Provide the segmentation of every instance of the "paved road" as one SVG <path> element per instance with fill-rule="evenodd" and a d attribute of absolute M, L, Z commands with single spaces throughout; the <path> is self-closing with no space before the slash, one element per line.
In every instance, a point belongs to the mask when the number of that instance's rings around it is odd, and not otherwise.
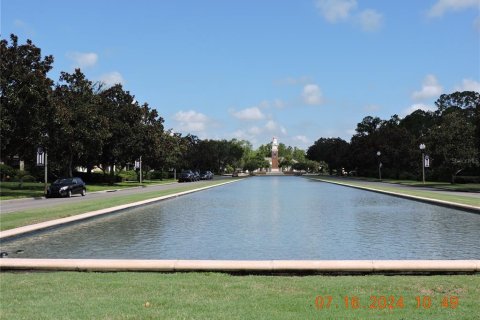
<path fill-rule="evenodd" d="M 55 206 L 72 204 L 92 200 L 119 197 L 135 194 L 167 190 L 177 188 L 186 185 L 202 187 L 209 183 L 206 181 L 197 181 L 199 182 L 181 183 L 176 182 L 167 184 L 157 185 L 150 185 L 146 187 L 139 187 L 117 190 L 108 192 L 104 191 L 88 193 L 85 197 L 78 195 L 74 195 L 70 198 L 32 198 L 9 200 L 0 201 L 0 214 L 22 211 L 32 209 L 52 207 Z M 215 177 L 216 181 L 227 178 L 225 177 Z"/>
<path fill-rule="evenodd" d="M 455 195 L 469 197 L 479 199 L 479 206 L 480 204 L 480 192 L 469 192 L 455 191 L 441 190 L 429 187 L 420 187 L 410 186 L 398 184 L 388 183 L 376 181 L 370 181 L 355 179 L 348 178 L 332 177 L 328 176 L 325 180 L 331 180 L 348 183 L 350 182 L 355 183 L 359 183 L 365 186 L 374 188 L 375 187 L 383 187 L 396 188 L 405 190 L 420 191 L 426 191 L 439 194 L 448 195 Z M 317 178 L 322 178 L 321 175 Z"/>

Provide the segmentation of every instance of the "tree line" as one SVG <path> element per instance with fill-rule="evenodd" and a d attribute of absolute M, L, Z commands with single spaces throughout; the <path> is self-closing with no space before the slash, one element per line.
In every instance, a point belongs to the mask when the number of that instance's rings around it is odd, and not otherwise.
<path fill-rule="evenodd" d="M 436 107 L 435 111 L 416 110 L 402 119 L 396 115 L 387 120 L 377 117 L 367 116 L 356 126 L 356 132 L 349 142 L 339 138 L 319 138 L 307 151 L 307 157 L 312 160 L 325 161 L 329 166 L 331 174 L 349 174 L 370 177 L 379 177 L 379 165 L 383 177 L 398 179 L 422 179 L 422 152 L 430 157 L 430 165 L 426 170 L 427 178 L 433 180 L 454 182 L 457 176 L 463 176 L 463 180 L 478 181 L 480 174 L 480 160 L 479 156 L 480 142 L 480 93 L 471 91 L 465 91 L 441 95 L 435 103 Z M 419 148 L 422 143 L 425 147 L 424 151 Z"/>
<path fill-rule="evenodd" d="M 0 43 L 0 113 L 1 162 L 12 164 L 21 159 L 32 176 L 41 177 L 43 169 L 36 167 L 36 152 L 39 147 L 47 149 L 50 177 L 73 176 L 77 167 L 85 168 L 88 176 L 95 167 L 109 173 L 112 182 L 121 168 L 131 168 L 140 155 L 146 172 L 154 170 L 162 173 L 173 168 L 179 170 L 188 168 L 202 170 L 211 170 L 217 173 L 230 172 L 238 168 L 252 171 L 258 168 L 270 166 L 264 157 L 269 156 L 264 146 L 255 151 L 247 140 L 202 140 L 191 134 L 183 135 L 164 128 L 164 119 L 147 102 L 139 103 L 131 93 L 118 84 L 108 87 L 101 83 L 90 81 L 80 69 L 75 69 L 72 73 L 61 72 L 57 83 L 47 76 L 53 67 L 54 58 L 51 54 L 42 58 L 41 51 L 30 39 L 24 44 L 18 44 L 18 37 L 12 34 L 9 41 L 2 39 Z M 282 145 L 283 153 L 293 160 L 293 148 Z M 296 157 L 305 161 L 303 150 L 295 150 Z"/>

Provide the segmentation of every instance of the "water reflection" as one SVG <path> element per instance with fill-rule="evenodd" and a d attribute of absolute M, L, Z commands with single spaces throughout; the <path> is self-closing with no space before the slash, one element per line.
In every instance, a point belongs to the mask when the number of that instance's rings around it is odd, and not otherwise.
<path fill-rule="evenodd" d="M 138 259 L 480 259 L 479 239 L 480 215 L 469 213 L 345 187 L 317 182 L 297 177 L 258 177 L 130 210 L 105 217 L 42 233 L 26 238 L 4 243 L 1 250 L 10 252 L 10 257 L 16 257 L 15 250 L 25 250 L 17 257 L 54 258 L 115 258 Z"/>

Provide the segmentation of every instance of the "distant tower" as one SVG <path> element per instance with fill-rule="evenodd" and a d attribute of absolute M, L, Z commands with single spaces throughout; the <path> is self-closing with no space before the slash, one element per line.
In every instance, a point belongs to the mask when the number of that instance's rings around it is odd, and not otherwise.
<path fill-rule="evenodd" d="M 274 172 L 279 172 L 278 150 L 278 142 L 276 137 L 273 137 L 272 144 L 272 167 L 271 171 Z"/>

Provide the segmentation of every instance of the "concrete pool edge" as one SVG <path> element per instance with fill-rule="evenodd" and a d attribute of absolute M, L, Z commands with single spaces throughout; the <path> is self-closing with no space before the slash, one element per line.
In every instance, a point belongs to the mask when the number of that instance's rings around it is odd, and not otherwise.
<path fill-rule="evenodd" d="M 68 224 L 97 217 L 103 215 L 112 213 L 126 209 L 140 206 L 164 200 L 177 197 L 188 194 L 224 185 L 235 182 L 241 181 L 242 179 L 232 180 L 216 184 L 184 191 L 162 196 L 134 202 L 126 204 L 103 209 L 97 210 L 76 215 L 64 218 L 56 219 L 34 224 L 11 229 L 2 231 L 0 231 L 0 240 L 18 236 L 50 228 Z"/>
<path fill-rule="evenodd" d="M 433 274 L 480 273 L 480 260 L 127 260 L 105 259 L 37 259 L 3 258 L 0 262 L 0 271 L 76 271 L 99 272 L 214 272 L 237 273 L 262 273 L 295 274 L 300 273 L 329 274 Z"/>
<path fill-rule="evenodd" d="M 453 208 L 480 214 L 480 207 L 452 202 L 444 200 L 435 199 L 418 196 L 411 195 L 398 192 L 388 191 L 380 189 L 364 186 L 355 185 L 347 183 L 334 181 L 318 178 L 307 178 L 312 180 L 344 186 L 368 191 L 375 192 L 407 199 L 414 200 L 437 205 Z"/>

